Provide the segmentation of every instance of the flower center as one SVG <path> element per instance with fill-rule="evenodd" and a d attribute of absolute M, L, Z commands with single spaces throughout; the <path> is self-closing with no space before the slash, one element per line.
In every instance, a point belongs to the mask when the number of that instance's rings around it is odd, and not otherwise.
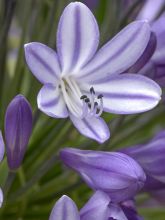
<path fill-rule="evenodd" d="M 63 78 L 62 77 L 59 87 L 61 90 L 66 104 L 68 109 L 72 114 L 78 118 L 82 118 L 81 119 L 93 116 L 98 117 L 102 114 L 103 110 L 103 97 L 101 94 L 97 96 L 96 97 L 95 91 L 93 87 L 90 88 L 90 92 L 89 96 L 85 95 L 86 94 L 83 95 L 78 85 L 74 79 L 67 77 Z"/>

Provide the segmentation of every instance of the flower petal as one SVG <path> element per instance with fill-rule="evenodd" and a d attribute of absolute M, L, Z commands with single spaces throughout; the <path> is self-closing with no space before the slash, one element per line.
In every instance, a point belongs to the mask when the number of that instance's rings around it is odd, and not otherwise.
<path fill-rule="evenodd" d="M 150 0 L 146 1 L 145 2 L 145 3 L 143 7 L 140 11 L 139 15 L 138 15 L 137 19 L 146 19 L 150 21 L 150 22 L 154 20 L 159 14 L 164 4 L 164 0 L 157 0 L 156 5 L 155 2 L 156 1 Z"/>
<path fill-rule="evenodd" d="M 85 205 L 80 211 L 80 216 L 81 220 L 107 220 L 109 216 L 109 206 L 110 200 L 109 196 L 105 193 L 101 191 L 96 191 L 96 192 Z"/>
<path fill-rule="evenodd" d="M 1 208 L 3 201 L 3 193 L 0 187 L 0 208 Z"/>
<path fill-rule="evenodd" d="M 79 2 L 74 3 L 70 3 L 65 9 L 60 19 L 57 35 L 57 49 L 61 64 L 63 74 L 69 74 L 71 70 L 72 72 L 75 71 L 81 67 L 89 61 L 95 53 L 97 49 L 99 41 L 99 31 L 97 23 L 93 15 L 87 6 Z"/>
<path fill-rule="evenodd" d="M 4 156 L 4 151 L 5 151 L 4 147 L 4 143 L 3 138 L 1 131 L 0 132 L 0 162 L 1 162 Z"/>
<path fill-rule="evenodd" d="M 106 78 L 112 74 L 119 74 L 125 71 L 129 68 L 140 58 L 147 46 L 149 41 L 151 32 L 150 31 L 150 27 L 148 23 L 144 21 L 137 21 L 128 25 L 111 40 L 107 44 L 101 48 L 95 56 L 82 70 L 78 75 L 78 77 L 88 82 L 97 82 L 101 79 Z"/>
<path fill-rule="evenodd" d="M 52 117 L 57 118 L 64 118 L 68 117 L 68 111 L 66 107 L 65 103 L 59 89 L 51 85 L 47 85 L 49 84 L 45 85 L 44 85 L 40 91 L 37 98 L 38 108 L 43 112 Z"/>
<path fill-rule="evenodd" d="M 33 42 L 31 43 L 25 44 L 24 48 L 25 50 L 25 57 L 29 68 L 34 75 L 40 82 L 44 84 L 47 83 L 56 83 L 58 79 L 60 73 L 60 69 L 58 59 L 56 54 L 55 51 L 43 44 L 37 42 Z"/>
<path fill-rule="evenodd" d="M 154 32 L 151 32 L 150 39 L 148 44 L 144 52 L 140 58 L 139 57 L 138 61 L 127 71 L 131 73 L 136 73 L 140 71 L 145 65 L 146 64 L 148 63 L 154 53 L 156 48 L 157 42 L 156 36 Z"/>
<path fill-rule="evenodd" d="M 105 122 L 102 118 L 91 117 L 86 119 L 80 119 L 76 117 L 71 114 L 70 113 L 70 118 L 72 121 L 74 125 L 78 130 L 83 135 L 95 140 L 100 143 L 102 143 L 109 139 L 110 135 L 109 129 Z"/>
<path fill-rule="evenodd" d="M 57 202 L 52 210 L 51 214 L 50 215 L 49 220 L 80 220 L 79 213 L 77 208 L 74 202 L 68 197 L 64 195 L 64 196 L 61 197 Z"/>
<path fill-rule="evenodd" d="M 99 81 L 101 82 L 99 83 L 91 85 L 95 88 L 96 93 L 104 95 L 103 96 L 103 102 L 104 110 L 108 112 L 119 114 L 130 114 L 144 112 L 149 110 L 153 108 L 157 105 L 160 100 L 161 96 L 161 89 L 158 84 L 157 84 L 152 80 L 144 76 L 132 74 L 124 74 L 120 75 L 114 76 L 106 80 Z M 82 90 L 85 90 L 85 92 L 89 91 L 90 85 L 86 86 L 82 85 L 81 84 Z"/>

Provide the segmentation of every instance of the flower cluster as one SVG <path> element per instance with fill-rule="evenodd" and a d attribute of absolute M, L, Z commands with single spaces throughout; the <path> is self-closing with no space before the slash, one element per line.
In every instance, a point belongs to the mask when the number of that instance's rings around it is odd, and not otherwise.
<path fill-rule="evenodd" d="M 146 112 L 157 106 L 161 100 L 162 92 L 161 86 L 164 86 L 165 54 L 164 37 L 165 31 L 164 24 L 165 16 L 160 16 L 157 20 L 157 15 L 164 1 L 158 1 L 157 7 L 148 14 L 148 8 L 153 8 L 153 1 L 147 0 L 140 11 L 136 10 L 136 19 L 125 27 L 114 37 L 103 46 L 99 48 L 100 36 L 99 28 L 96 19 L 88 7 L 80 2 L 74 2 L 65 7 L 58 23 L 56 41 L 56 51 L 40 42 L 31 42 L 24 45 L 25 58 L 28 68 L 43 86 L 37 95 L 37 105 L 40 110 L 52 118 L 69 118 L 80 134 L 101 144 L 109 140 L 110 136 L 109 127 L 102 116 L 107 113 L 126 115 Z M 88 151 L 86 147 L 81 149 L 66 147 L 59 150 L 58 161 L 64 165 L 61 169 L 70 172 L 67 167 L 75 171 L 92 190 L 93 194 L 86 204 L 79 210 L 76 204 L 70 197 L 63 195 L 55 204 L 48 220 L 142 220 L 137 211 L 135 199 L 138 194 L 146 192 L 159 201 L 164 202 L 165 188 L 165 170 L 163 166 L 165 147 L 165 131 L 163 130 L 145 144 L 139 144 L 111 152 L 98 149 Z M 32 131 L 33 119 L 31 106 L 23 95 L 17 95 L 9 104 L 6 110 L 4 121 L 4 141 L 0 131 L 0 163 L 3 159 L 6 147 L 7 164 L 9 169 L 8 177 L 15 172 L 22 164 Z M 3 193 L 0 187 L 0 208 L 7 193 L 6 188 Z M 25 186 L 23 181 L 23 193 L 40 175 L 31 180 Z M 90 9 L 97 8 L 100 1 L 91 1 Z M 123 0 L 122 4 L 128 7 L 133 2 Z M 41 167 L 41 172 L 45 173 L 50 164 Z M 48 134 L 50 130 L 44 133 Z"/>

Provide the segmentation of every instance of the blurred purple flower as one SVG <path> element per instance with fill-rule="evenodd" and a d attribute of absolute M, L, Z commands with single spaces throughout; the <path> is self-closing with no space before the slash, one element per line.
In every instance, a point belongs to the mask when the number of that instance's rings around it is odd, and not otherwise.
<path fill-rule="evenodd" d="M 81 150 L 70 148 L 66 148 L 60 151 L 60 157 L 65 164 L 80 173 L 80 174 L 84 180 L 91 188 L 95 190 L 99 190 L 103 191 L 108 194 L 113 202 L 119 202 L 124 201 L 133 197 L 143 186 L 145 182 L 146 177 L 142 169 L 137 162 L 125 154 L 122 153 L 110 152 L 93 151 Z"/>
<path fill-rule="evenodd" d="M 158 194 L 158 192 L 165 191 L 165 170 L 163 164 L 164 164 L 165 146 L 165 130 L 156 135 L 151 141 L 147 143 L 142 145 L 138 145 L 122 149 L 122 152 L 125 153 L 135 159 L 141 165 L 145 172 L 147 177 L 143 190 L 148 192 L 154 195 Z"/>
<path fill-rule="evenodd" d="M 157 20 L 155 20 L 157 17 L 163 6 L 165 6 L 165 1 L 163 0 L 158 0 L 156 3 L 152 0 L 148 0 L 145 4 L 138 16 L 137 19 L 148 19 L 151 23 L 151 28 L 154 33 L 155 33 L 157 40 L 157 45 L 154 51 L 153 50 L 153 55 L 149 61 L 140 71 L 140 73 L 149 77 L 153 79 L 159 84 L 162 86 L 165 86 L 165 36 L 165 14 L 161 15 Z"/>
<path fill-rule="evenodd" d="M 148 44 L 151 35 L 150 28 L 147 22 L 143 21 L 137 21 L 132 23 L 125 28 L 116 36 L 97 52 L 99 41 L 99 31 L 97 23 L 91 11 L 82 3 L 76 2 L 68 5 L 61 16 L 57 32 L 57 53 L 47 46 L 40 43 L 33 42 L 25 45 L 25 56 L 27 64 L 32 72 L 40 82 L 44 84 L 38 95 L 37 101 L 39 109 L 51 117 L 60 118 L 65 118 L 69 116 L 73 123 L 80 133 L 101 143 L 107 140 L 110 136 L 109 129 L 103 119 L 100 117 L 103 111 L 119 114 L 130 114 L 148 111 L 157 105 L 160 99 L 161 93 L 160 87 L 154 82 L 144 76 L 132 74 L 119 74 L 124 72 L 135 63 L 143 53 Z"/>
<path fill-rule="evenodd" d="M 0 132 L 0 162 L 1 162 L 4 156 L 4 143 L 1 131 Z M 0 187 L 0 208 L 2 206 L 3 200 L 3 193 Z"/>
<path fill-rule="evenodd" d="M 23 159 L 32 129 L 32 112 L 31 107 L 29 103 L 25 98 L 25 97 L 21 95 L 17 95 L 10 103 L 7 108 L 5 118 L 5 137 L 6 143 L 7 157 L 8 165 L 11 170 L 16 169 L 20 166 Z"/>

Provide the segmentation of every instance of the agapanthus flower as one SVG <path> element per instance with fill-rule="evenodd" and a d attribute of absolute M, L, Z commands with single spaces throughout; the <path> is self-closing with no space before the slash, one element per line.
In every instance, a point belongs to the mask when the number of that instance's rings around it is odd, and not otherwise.
<path fill-rule="evenodd" d="M 150 27 L 146 21 L 137 21 L 130 24 L 126 27 L 110 41 L 97 51 L 99 43 L 99 29 L 96 21 L 90 10 L 83 4 L 79 2 L 75 2 L 69 4 L 64 10 L 59 22 L 57 33 L 57 53 L 53 50 L 45 45 L 40 43 L 34 42 L 25 45 L 25 55 L 26 61 L 30 69 L 37 79 L 44 85 L 38 95 L 37 101 L 39 109 L 48 115 L 55 118 L 66 118 L 69 116 L 71 120 L 80 133 L 101 143 L 107 140 L 110 136 L 109 129 L 104 120 L 100 117 L 103 111 L 118 114 L 129 114 L 138 113 L 150 110 L 158 104 L 161 94 L 161 89 L 155 82 L 141 75 L 129 74 L 119 74 L 126 72 L 141 56 L 148 44 L 151 34 Z"/>
<path fill-rule="evenodd" d="M 17 169 L 21 165 L 27 146 L 31 134 L 32 128 L 32 111 L 31 107 L 29 103 L 24 96 L 20 95 L 17 95 L 10 103 L 7 108 L 5 118 L 5 134 L 6 148 L 8 165 L 11 170 Z"/>
<path fill-rule="evenodd" d="M 123 153 L 111 152 L 94 151 L 86 150 L 82 150 L 70 148 L 65 148 L 60 151 L 60 157 L 64 163 L 66 165 L 78 172 L 84 180 L 92 189 L 96 190 L 100 190 L 106 192 L 110 197 L 113 202 L 119 202 L 124 201 L 131 198 L 135 196 L 135 195 L 144 185 L 146 178 L 145 174 L 143 170 L 140 166 L 135 160 Z"/>
<path fill-rule="evenodd" d="M 1 162 L 4 156 L 4 143 L 1 131 L 0 132 L 0 162 Z M 3 200 L 3 193 L 0 187 L 0 208 L 2 206 Z"/>

